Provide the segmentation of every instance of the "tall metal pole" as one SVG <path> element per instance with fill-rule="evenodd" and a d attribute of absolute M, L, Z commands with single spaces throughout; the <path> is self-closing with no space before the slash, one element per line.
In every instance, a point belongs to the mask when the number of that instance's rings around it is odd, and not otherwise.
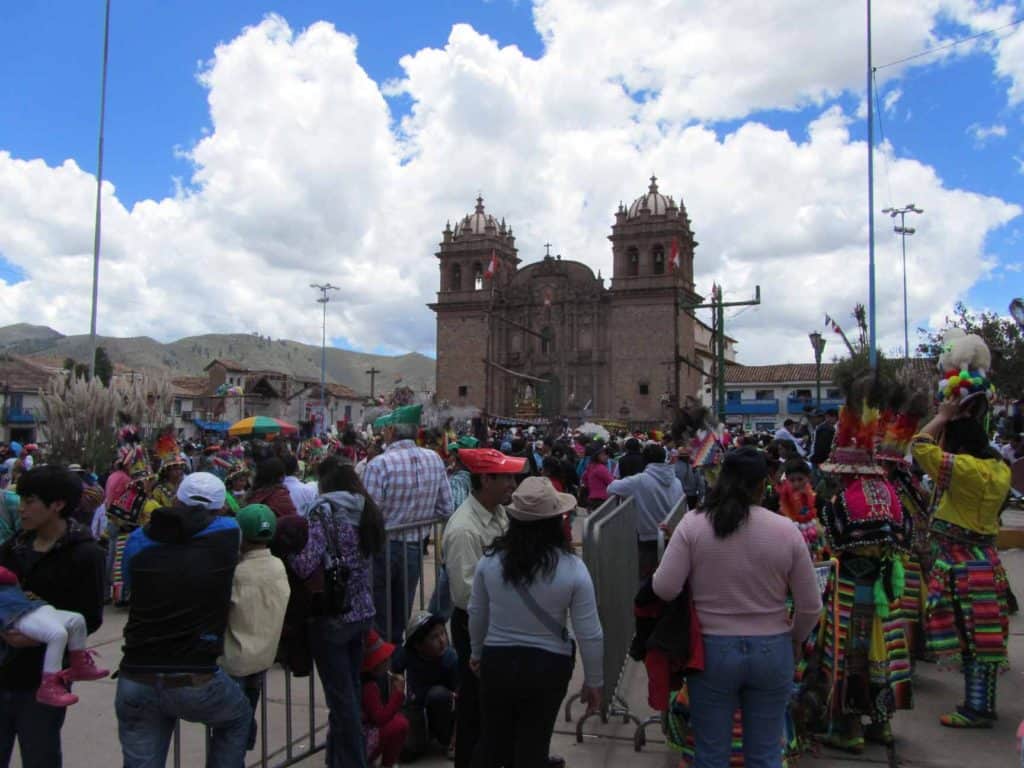
<path fill-rule="evenodd" d="M 95 211 L 92 288 L 90 332 L 90 346 L 89 373 L 90 379 L 94 378 L 97 343 L 97 315 L 99 268 L 101 236 L 101 198 L 103 174 L 105 110 L 109 43 L 110 0 L 106 0 L 105 9 L 103 54 L 101 76 L 101 95 L 98 146 L 97 185 Z"/>
<path fill-rule="evenodd" d="M 869 362 L 872 369 L 877 368 L 877 348 L 875 272 L 874 222 L 873 165 L 873 85 L 871 11 L 871 0 L 866 0 L 867 18 L 867 128 L 868 172 L 869 244 L 869 272 L 868 276 L 869 288 L 868 306 L 869 342 Z"/>
<path fill-rule="evenodd" d="M 915 213 L 920 214 L 924 211 L 912 203 L 902 208 L 886 208 L 881 211 L 890 215 L 893 219 L 898 215 L 901 220 L 900 224 L 894 227 L 894 231 L 901 236 L 903 280 L 903 303 L 904 325 L 904 363 L 909 359 L 909 332 L 908 309 L 907 274 L 906 253 L 906 237 L 915 233 L 916 229 L 906 227 L 905 220 L 906 213 Z"/>
<path fill-rule="evenodd" d="M 339 288 L 329 283 L 321 284 L 312 283 L 310 286 L 320 291 L 321 295 L 316 301 L 322 304 L 323 309 L 322 330 L 322 342 L 320 390 L 321 430 L 325 430 L 327 414 L 326 409 L 325 377 L 326 357 L 326 316 L 327 304 L 330 300 L 328 292 L 332 290 L 339 290 Z"/>

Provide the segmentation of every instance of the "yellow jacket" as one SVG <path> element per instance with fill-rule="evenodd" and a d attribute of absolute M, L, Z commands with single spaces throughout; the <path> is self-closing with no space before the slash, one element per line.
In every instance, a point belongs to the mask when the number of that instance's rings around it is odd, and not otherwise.
<path fill-rule="evenodd" d="M 940 482 L 943 471 L 951 472 L 934 517 L 972 531 L 987 535 L 997 535 L 999 530 L 999 515 L 1002 510 L 1010 488 L 1011 469 L 1000 459 L 981 459 L 963 454 L 945 454 L 930 436 L 922 434 L 915 437 L 912 446 L 912 455 L 925 472 L 936 482 Z"/>

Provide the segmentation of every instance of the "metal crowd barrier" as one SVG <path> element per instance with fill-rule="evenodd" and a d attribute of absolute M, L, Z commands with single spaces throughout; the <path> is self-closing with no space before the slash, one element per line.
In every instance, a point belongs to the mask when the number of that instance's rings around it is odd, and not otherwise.
<path fill-rule="evenodd" d="M 295 697 L 293 689 L 297 687 L 289 670 L 276 665 L 261 676 L 262 691 L 257 711 L 258 737 L 256 748 L 249 753 L 246 764 L 251 768 L 287 768 L 326 748 L 326 738 L 317 739 L 327 728 L 327 712 L 323 713 L 322 720 L 317 718 L 318 676 L 314 667 L 306 679 L 307 691 Z M 412 600 L 403 609 L 407 620 L 414 610 L 424 610 L 440 578 L 441 560 L 439 552 L 441 538 L 446 519 L 438 518 L 427 521 L 388 527 L 383 562 L 390 563 L 393 547 L 401 546 L 402 582 L 402 595 L 409 595 L 409 550 L 405 541 L 416 542 L 422 547 Z M 272 716 L 267 710 L 278 705 L 284 707 L 284 744 L 273 744 L 269 731 Z M 183 758 L 181 724 L 179 720 L 175 725 L 171 748 L 173 768 L 181 768 Z M 385 583 L 386 606 L 390 606 L 393 590 L 391 568 L 385 568 Z M 277 681 L 279 671 L 283 674 L 283 700 L 272 693 L 267 681 Z M 383 623 L 378 616 L 377 627 L 392 636 L 392 617 L 389 609 Z M 208 754 L 210 746 L 210 730 L 206 727 L 203 751 Z M 433 548 L 433 557 L 428 557 L 426 551 L 428 538 Z M 371 590 L 374 583 L 374 565 L 371 559 L 370 578 Z M 308 711 L 304 713 L 293 711 L 303 707 Z M 432 581 L 424 578 L 432 572 Z"/>
<path fill-rule="evenodd" d="M 636 507 L 632 498 L 611 497 L 583 521 L 583 559 L 591 575 L 595 588 L 599 615 L 604 635 L 604 693 L 602 709 L 599 715 L 605 725 L 612 717 L 622 717 L 624 723 L 640 724 L 639 719 L 631 713 L 623 691 L 623 679 L 629 661 L 628 650 L 633 634 L 633 602 L 637 587 L 638 557 L 636 533 Z M 585 723 L 593 715 L 584 715 L 576 724 L 576 740 L 582 742 Z M 572 706 L 580 697 L 574 696 L 565 701 L 565 722 L 572 722 Z"/>
<path fill-rule="evenodd" d="M 640 752 L 647 741 L 646 726 L 663 722 L 661 714 L 652 714 L 641 720 L 629 707 L 627 671 L 634 663 L 628 653 L 635 627 L 634 600 L 638 586 L 638 554 L 635 518 L 636 510 L 632 498 L 620 499 L 612 498 L 585 520 L 583 532 L 583 558 L 594 581 L 599 614 L 604 632 L 604 673 L 605 685 L 603 710 L 599 714 L 604 725 L 612 718 L 621 717 L 623 724 L 633 723 L 635 727 L 633 738 L 635 751 Z M 685 496 L 672 508 L 659 527 L 658 542 L 658 560 L 663 556 L 668 537 L 687 510 Z M 576 743 L 583 743 L 585 721 L 590 717 L 585 715 L 576 723 Z M 572 696 L 565 703 L 565 722 L 572 722 L 572 706 L 580 696 Z"/>

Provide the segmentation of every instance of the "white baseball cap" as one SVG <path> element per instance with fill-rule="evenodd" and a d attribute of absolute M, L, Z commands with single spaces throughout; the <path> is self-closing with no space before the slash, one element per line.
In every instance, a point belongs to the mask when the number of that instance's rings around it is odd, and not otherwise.
<path fill-rule="evenodd" d="M 217 511 L 223 508 L 225 502 L 226 492 L 224 484 L 217 476 L 207 472 L 197 472 L 188 475 L 184 478 L 178 488 L 176 496 L 179 501 L 187 506 L 200 506 L 208 510 Z"/>

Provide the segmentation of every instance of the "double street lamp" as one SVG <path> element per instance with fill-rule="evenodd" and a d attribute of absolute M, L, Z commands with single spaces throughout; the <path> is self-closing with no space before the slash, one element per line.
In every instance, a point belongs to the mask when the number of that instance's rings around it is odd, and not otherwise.
<path fill-rule="evenodd" d="M 909 358 L 908 306 L 907 291 L 906 244 L 906 237 L 913 234 L 917 231 L 912 227 L 905 227 L 905 216 L 909 213 L 923 214 L 923 210 L 911 203 L 901 208 L 884 208 L 881 213 L 889 214 L 891 218 L 900 217 L 900 224 L 894 226 L 894 231 L 901 236 L 902 246 L 903 292 L 904 334 L 904 361 Z"/>
<path fill-rule="evenodd" d="M 821 408 L 821 362 L 824 349 L 826 345 L 826 340 L 819 331 L 814 331 L 808 335 L 814 351 L 816 371 L 816 396 L 815 409 Z"/>

